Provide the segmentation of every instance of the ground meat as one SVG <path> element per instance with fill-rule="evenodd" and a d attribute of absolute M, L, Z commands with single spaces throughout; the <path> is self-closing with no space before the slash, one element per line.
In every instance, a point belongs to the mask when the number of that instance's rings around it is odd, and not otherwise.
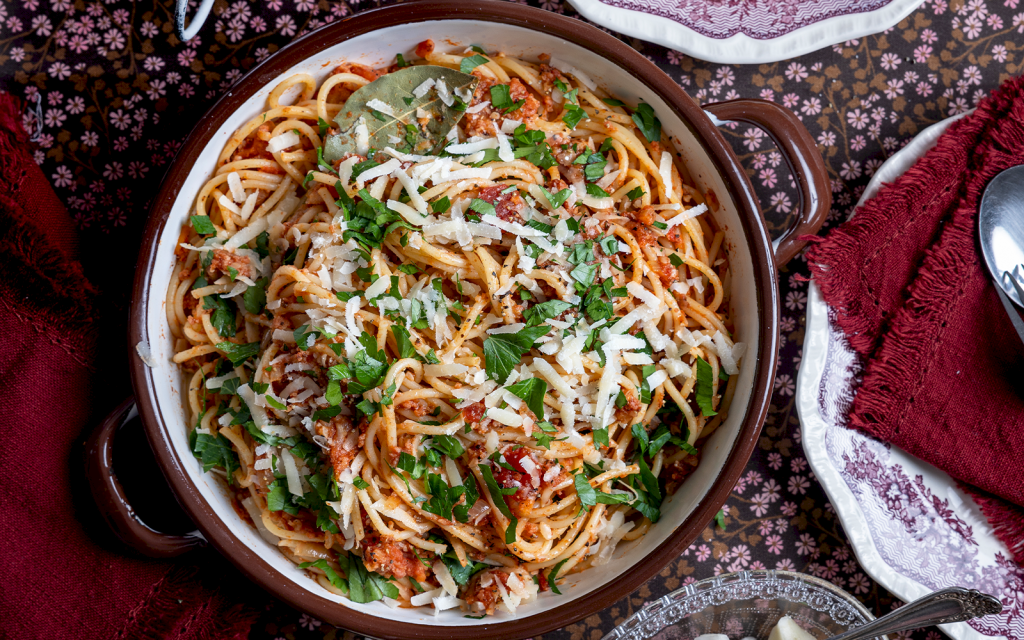
<path fill-rule="evenodd" d="M 538 535 L 539 531 L 539 527 L 535 523 L 529 522 L 524 525 L 522 533 L 522 537 L 528 540 Z"/>
<path fill-rule="evenodd" d="M 273 386 L 271 390 L 277 393 L 281 390 L 297 376 L 312 374 L 319 365 L 315 352 L 296 350 L 274 359 L 270 369 L 267 373 L 267 379 Z M 311 370 L 285 372 L 287 365 L 299 363 L 308 365 Z M 286 325 L 288 331 L 291 331 L 291 324 L 283 315 L 274 320 L 275 329 L 286 328 L 278 325 Z"/>
<path fill-rule="evenodd" d="M 337 160 L 333 163 L 333 168 L 337 171 L 340 165 L 353 156 L 359 158 L 359 162 L 364 162 L 367 158 L 364 156 L 350 152 L 344 154 Z M 329 190 L 336 199 L 339 195 L 333 186 L 328 186 Z"/>
<path fill-rule="evenodd" d="M 504 488 L 516 488 L 517 492 L 505 498 L 508 505 L 515 516 L 521 518 L 526 517 L 532 512 L 534 501 L 538 494 L 538 489 L 533 486 L 533 479 L 530 474 L 527 474 L 521 462 L 523 458 L 529 457 L 538 466 L 530 450 L 524 447 L 513 450 L 509 449 L 504 452 L 505 462 L 514 469 L 508 469 L 500 465 L 496 465 L 493 472 L 496 483 Z"/>
<path fill-rule="evenodd" d="M 199 301 L 192 295 L 187 294 L 183 296 L 182 303 L 183 308 L 187 316 L 192 316 L 192 311 L 198 307 Z"/>
<path fill-rule="evenodd" d="M 387 577 L 399 578 L 410 577 L 422 582 L 427 580 L 426 569 L 407 542 L 394 540 L 377 533 L 369 522 L 364 522 L 364 530 L 368 533 L 362 542 L 364 564 L 369 571 L 373 571 Z"/>
<path fill-rule="evenodd" d="M 496 185 L 480 189 L 479 194 L 479 198 L 488 202 L 495 206 L 496 214 L 501 220 L 522 223 L 523 221 L 519 213 L 525 206 L 525 202 L 517 189 L 507 193 L 502 193 L 507 187 L 503 185 Z"/>
<path fill-rule="evenodd" d="M 699 462 L 699 457 L 695 455 L 687 455 L 686 457 L 667 466 L 662 472 L 662 476 L 666 478 L 666 485 L 667 493 L 671 495 L 696 468 Z"/>
<path fill-rule="evenodd" d="M 536 116 L 540 106 L 540 102 L 526 86 L 517 78 L 513 78 L 509 84 L 510 90 L 510 97 L 513 102 L 523 100 L 524 104 L 516 110 L 504 114 L 490 106 L 491 87 L 500 84 L 475 72 L 480 79 L 478 83 L 470 107 L 485 101 L 489 105 L 477 113 L 467 113 L 464 118 L 466 134 L 470 136 L 481 136 L 486 137 L 495 135 L 505 118 L 510 118 L 525 123 L 531 122 Z"/>
<path fill-rule="evenodd" d="M 268 142 L 262 139 L 259 135 L 269 136 L 272 130 L 271 126 L 268 122 L 258 127 L 255 133 L 246 137 L 238 147 L 232 157 L 232 161 L 237 161 L 255 158 L 273 160 L 273 154 L 267 150 Z"/>
<path fill-rule="evenodd" d="M 581 235 L 588 240 L 592 240 L 604 234 L 607 224 L 592 218 L 586 221 L 584 230 L 583 230 Z M 573 214 L 576 215 L 586 215 L 585 211 L 578 211 Z"/>
<path fill-rule="evenodd" d="M 559 164 L 569 167 L 584 148 L 561 134 L 556 134 L 551 141 L 551 147 L 555 158 Z"/>
<path fill-rule="evenodd" d="M 418 399 L 414 399 L 399 403 L 398 408 L 410 411 L 417 417 L 422 417 L 430 413 L 430 407 L 425 401 Z"/>
<path fill-rule="evenodd" d="M 358 63 L 341 63 L 331 74 L 335 75 L 343 73 L 349 73 L 357 75 L 366 79 L 372 82 L 378 78 L 380 74 L 374 69 Z"/>
<path fill-rule="evenodd" d="M 567 181 L 569 183 L 575 184 L 584 181 L 584 170 L 578 165 L 573 164 L 565 167 L 560 166 L 559 168 L 560 172 Z"/>
<path fill-rule="evenodd" d="M 649 226 L 654 222 L 654 209 L 650 206 L 645 206 L 638 210 L 628 210 L 624 212 L 625 216 L 642 224 Z"/>
<path fill-rule="evenodd" d="M 274 317 L 271 326 L 272 330 L 280 330 L 293 331 L 293 327 L 287 315 L 282 314 Z"/>
<path fill-rule="evenodd" d="M 549 180 L 547 188 L 552 194 L 557 193 L 563 189 L 568 188 L 569 184 L 560 178 L 555 178 L 557 179 Z"/>
<path fill-rule="evenodd" d="M 463 418 L 467 424 L 472 424 L 474 425 L 480 422 L 486 409 L 485 405 L 481 402 L 477 402 L 464 407 L 461 411 Z"/>
<path fill-rule="evenodd" d="M 654 245 L 658 242 L 658 237 L 647 226 L 637 222 L 629 222 L 626 226 L 634 235 L 636 238 L 638 243 L 641 247 Z"/>
<path fill-rule="evenodd" d="M 249 259 L 226 250 L 222 249 L 214 249 L 214 255 L 208 270 L 208 274 L 212 279 L 219 273 L 229 275 L 228 268 L 234 268 L 237 272 L 237 276 L 251 277 L 251 267 Z"/>
<path fill-rule="evenodd" d="M 540 469 L 541 485 L 542 489 L 552 486 L 556 486 L 562 483 L 571 476 L 559 463 L 555 462 L 541 470 Z M 553 475 L 549 480 L 544 480 L 550 468 L 556 466 L 559 468 L 558 473 Z"/>
<path fill-rule="evenodd" d="M 473 613 L 479 613 L 484 612 L 491 616 L 494 612 L 496 605 L 502 600 L 497 584 L 498 579 L 507 588 L 508 573 L 498 569 L 489 569 L 477 573 L 471 580 L 463 596 Z"/>
<path fill-rule="evenodd" d="M 394 458 L 393 464 L 397 464 L 397 460 L 401 455 L 402 452 L 407 453 L 416 458 L 416 447 L 419 440 L 418 434 L 403 434 L 398 437 L 398 449 L 397 454 Z"/>
<path fill-rule="evenodd" d="M 510 96 L 513 101 L 524 100 L 524 104 L 518 109 L 507 114 L 507 117 L 524 122 L 529 122 L 536 118 L 539 102 L 533 94 L 518 78 L 512 78 L 510 84 Z"/>
<path fill-rule="evenodd" d="M 553 90 L 557 88 L 556 81 L 560 80 L 567 87 L 571 86 L 569 79 L 557 69 L 543 63 L 539 66 L 541 83 L 545 93 L 549 93 Z"/>
<path fill-rule="evenodd" d="M 330 460 L 336 478 L 349 467 L 351 463 L 365 443 L 365 427 L 365 423 L 355 428 L 349 417 L 340 414 L 327 422 L 320 420 L 315 423 L 314 428 L 316 433 L 325 437 L 330 447 Z"/>
<path fill-rule="evenodd" d="M 681 231 L 685 227 L 682 225 L 676 225 L 669 229 L 666 236 L 677 249 L 682 249 L 685 245 L 684 239 Z"/>
<path fill-rule="evenodd" d="M 636 392 L 630 389 L 622 388 L 622 392 L 626 399 L 626 403 L 623 407 L 616 410 L 616 415 L 617 419 L 624 422 L 629 420 L 642 406 L 640 399 Z"/>
<path fill-rule="evenodd" d="M 658 255 L 658 266 L 657 271 L 658 275 L 661 280 L 664 287 L 668 287 L 679 278 L 678 268 L 673 265 L 668 257 Z"/>

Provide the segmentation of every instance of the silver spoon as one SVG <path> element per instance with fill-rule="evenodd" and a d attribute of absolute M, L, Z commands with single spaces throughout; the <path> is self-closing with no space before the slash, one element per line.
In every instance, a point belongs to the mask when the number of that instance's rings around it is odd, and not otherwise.
<path fill-rule="evenodd" d="M 985 189 L 979 209 L 978 226 L 982 254 L 1002 303 L 1022 340 L 1024 340 L 1024 325 L 1011 302 L 1024 307 L 1024 292 L 1018 279 L 1024 280 L 1024 164 L 1003 171 L 993 178 Z"/>
<path fill-rule="evenodd" d="M 1002 611 L 1002 604 L 997 598 L 980 592 L 959 587 L 954 587 L 940 590 L 921 598 L 871 622 L 830 638 L 827 640 L 866 640 L 890 633 L 933 625 L 960 622 L 979 617 L 998 613 Z"/>

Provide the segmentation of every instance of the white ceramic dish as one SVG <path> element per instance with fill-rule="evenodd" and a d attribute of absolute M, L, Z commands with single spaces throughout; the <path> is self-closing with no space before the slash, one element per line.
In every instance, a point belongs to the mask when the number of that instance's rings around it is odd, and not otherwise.
<path fill-rule="evenodd" d="M 621 42 L 572 19 L 504 3 L 438 4 L 419 2 L 364 13 L 305 36 L 258 66 L 209 112 L 185 142 L 155 201 L 139 260 L 132 307 L 131 342 L 150 349 L 149 367 L 139 358 L 132 361 L 134 387 L 142 419 L 160 465 L 177 496 L 206 538 L 250 577 L 282 599 L 331 623 L 383 638 L 508 638 L 540 634 L 593 613 L 646 580 L 694 539 L 720 507 L 754 447 L 767 408 L 777 349 L 777 288 L 773 252 L 749 184 L 729 146 L 713 124 L 673 81 Z M 662 520 L 641 540 L 622 546 L 604 569 L 567 576 L 562 595 L 544 592 L 538 601 L 520 609 L 515 619 L 505 613 L 482 619 L 467 618 L 455 610 L 436 616 L 424 609 L 391 609 L 382 603 L 358 604 L 326 591 L 260 537 L 235 511 L 226 488 L 216 476 L 204 473 L 188 448 L 181 373 L 174 364 L 164 302 L 180 228 L 190 214 L 196 193 L 211 174 L 224 143 L 239 126 L 262 111 L 267 95 L 282 78 L 304 71 L 321 81 L 342 60 L 382 67 L 430 37 L 443 49 L 461 50 L 480 42 L 490 49 L 535 60 L 540 53 L 556 53 L 561 60 L 586 72 L 613 94 L 631 103 L 644 101 L 652 105 L 682 155 L 688 171 L 703 191 L 714 192 L 713 214 L 724 229 L 733 273 L 732 285 L 737 338 L 748 343 L 730 416 L 705 444 L 701 465 L 662 509 Z M 813 176 L 798 175 L 804 187 L 819 193 L 806 204 L 801 233 L 815 233 L 829 205 L 825 168 L 810 137 L 793 114 L 761 101 L 739 101 L 706 108 L 728 117 L 756 122 L 781 134 L 783 152 L 792 151 Z M 114 527 L 153 539 L 125 506 L 120 506 Z M 180 552 L 182 541 L 168 540 L 162 556 Z M 795 254 L 801 241 L 789 239 L 779 254 Z"/>
<path fill-rule="evenodd" d="M 920 5 L 924 0 L 733 0 L 726 2 L 711 0 L 569 0 L 581 15 L 592 21 L 614 31 L 669 47 L 698 59 L 727 64 L 752 64 L 773 62 L 796 57 L 830 45 L 881 32 L 896 24 Z"/>
<path fill-rule="evenodd" d="M 227 490 L 217 476 L 205 472 L 189 450 L 181 373 L 171 361 L 173 353 L 164 310 L 164 296 L 174 265 L 174 252 L 181 226 L 188 220 L 197 192 L 215 171 L 215 163 L 226 141 L 237 128 L 263 111 L 267 95 L 284 78 L 298 72 L 311 73 L 320 83 L 342 59 L 377 67 L 389 64 L 399 52 L 407 53 L 427 37 L 450 42 L 443 49 L 462 50 L 473 43 L 484 42 L 492 49 L 531 59 L 544 52 L 558 51 L 559 57 L 591 74 L 595 81 L 627 100 L 644 99 L 661 115 L 672 111 L 639 81 L 587 51 L 543 34 L 500 24 L 458 20 L 440 24 L 422 23 L 396 27 L 332 46 L 277 77 L 271 79 L 216 131 L 198 163 L 193 166 L 175 202 L 159 243 L 148 310 L 148 330 L 152 355 L 158 366 L 153 370 L 156 397 L 168 420 L 180 427 L 171 431 L 171 444 L 205 499 L 240 541 L 301 587 L 342 605 L 378 616 L 429 625 L 472 626 L 512 617 L 500 611 L 493 620 L 467 618 L 456 608 L 434 617 L 428 609 L 390 609 L 381 602 L 360 605 L 326 590 L 259 536 L 256 530 L 237 516 Z M 663 521 L 635 543 L 621 546 L 604 570 L 568 575 L 562 597 L 548 591 L 537 601 L 519 609 L 518 618 L 539 614 L 554 601 L 574 600 L 609 583 L 669 537 L 675 524 L 683 521 L 711 488 L 739 431 L 753 382 L 754 360 L 743 359 L 739 386 L 730 420 L 714 434 L 696 471 L 663 509 Z M 757 309 L 752 303 L 756 298 L 749 255 L 733 249 L 734 288 L 737 292 L 737 333 L 751 343 L 749 353 L 757 353 Z M 728 192 L 709 159 L 694 152 L 688 165 L 693 175 L 703 176 L 717 193 Z M 681 121 L 663 116 L 663 129 L 683 140 L 682 148 L 698 150 L 700 145 Z M 740 228 L 734 204 L 722 197 L 723 210 L 716 216 L 728 229 Z M 732 233 L 727 238 L 731 247 L 743 246 L 743 239 Z"/>
<path fill-rule="evenodd" d="M 827 492 L 862 567 L 875 580 L 904 601 L 911 601 L 937 589 L 954 585 L 973 588 L 998 596 L 1004 603 L 1004 613 L 940 627 L 955 640 L 1024 639 L 1024 570 L 1011 561 L 1006 548 L 996 537 L 975 503 L 947 474 L 891 445 L 881 443 L 845 426 L 862 365 L 847 345 L 841 330 L 830 322 L 831 312 L 813 281 L 808 296 L 806 336 L 797 387 L 797 406 L 801 420 L 803 445 L 810 465 Z M 908 169 L 931 147 L 957 116 L 928 127 L 878 169 L 857 206 L 876 194 L 883 183 L 891 182 Z"/>

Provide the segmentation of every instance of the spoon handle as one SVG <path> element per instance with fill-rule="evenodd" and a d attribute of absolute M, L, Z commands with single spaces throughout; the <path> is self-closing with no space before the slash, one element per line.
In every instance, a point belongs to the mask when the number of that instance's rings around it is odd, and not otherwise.
<path fill-rule="evenodd" d="M 1002 604 L 996 597 L 974 590 L 970 590 L 959 587 L 952 587 L 937 591 L 902 607 L 873 621 L 841 634 L 833 636 L 827 640 L 866 640 L 890 633 L 932 625 L 959 622 L 1001 612 Z"/>

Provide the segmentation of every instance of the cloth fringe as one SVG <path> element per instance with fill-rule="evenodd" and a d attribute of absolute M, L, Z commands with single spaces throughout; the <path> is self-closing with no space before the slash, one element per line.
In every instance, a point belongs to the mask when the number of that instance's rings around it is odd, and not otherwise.
<path fill-rule="evenodd" d="M 852 349 L 866 357 L 877 348 L 879 336 L 887 326 L 892 313 L 862 276 L 865 269 L 889 244 L 885 243 L 872 256 L 862 257 L 863 246 L 880 233 L 893 240 L 905 230 L 895 227 L 893 221 L 914 207 L 919 212 L 910 218 L 906 226 L 928 224 L 934 225 L 936 236 L 949 217 L 943 214 L 960 195 L 967 174 L 960 169 L 967 166 L 978 141 L 990 134 L 1021 92 L 1024 82 L 1019 78 L 993 92 L 992 96 L 980 104 L 975 114 L 952 124 L 930 152 L 892 183 L 884 185 L 876 196 L 864 204 L 853 217 L 828 236 L 811 243 L 806 253 L 809 269 L 823 296 L 836 312 L 836 322 L 846 336 Z M 922 256 L 916 256 L 911 264 L 919 264 Z M 936 184 L 947 184 L 943 189 L 936 189 Z"/>
<path fill-rule="evenodd" d="M 996 537 L 1006 545 L 1014 561 L 1024 566 L 1024 508 L 1018 506 L 969 486 L 962 486 L 972 497 L 992 527 Z"/>
<path fill-rule="evenodd" d="M 971 231 L 974 219 L 968 214 L 954 217 L 953 222 L 945 228 L 942 242 L 928 251 L 925 261 L 910 289 L 907 304 L 895 317 L 878 351 L 885 356 L 877 356 L 869 361 L 850 418 L 850 426 L 889 442 L 899 433 L 902 420 L 907 417 L 906 407 L 892 400 L 903 398 L 909 376 L 913 376 L 912 389 L 926 374 L 920 363 L 930 361 L 933 350 L 940 344 L 945 315 L 952 301 L 959 298 L 967 281 L 963 276 L 965 258 L 975 256 Z M 890 343 L 898 346 L 890 350 L 885 347 Z"/>
<path fill-rule="evenodd" d="M 958 319 L 958 304 L 989 307 L 984 288 L 992 289 L 975 242 L 977 210 L 985 187 L 998 172 L 1021 163 L 1024 146 L 1024 78 L 1016 78 L 1004 84 L 978 106 L 976 113 L 951 125 L 932 150 L 893 183 L 885 186 L 848 221 L 826 238 L 812 241 L 806 255 L 812 275 L 828 304 L 836 310 L 836 321 L 853 349 L 863 357 L 867 365 L 851 411 L 850 426 L 882 440 L 897 443 L 914 456 L 935 460 L 936 448 L 950 446 L 942 429 L 955 430 L 960 425 L 936 425 L 929 442 L 920 418 L 930 415 L 913 401 L 942 371 L 930 371 L 949 335 Z M 949 467 L 950 457 L 939 456 L 935 463 L 961 481 L 985 484 L 984 488 L 968 487 L 999 539 L 1006 544 L 1015 561 L 1024 564 L 1024 507 L 992 493 L 1019 495 L 986 473 L 972 479 L 970 465 Z M 871 268 L 871 261 L 883 252 L 893 275 Z M 994 331 L 1003 319 L 1001 306 L 986 326 Z M 1014 394 L 1004 390 L 1012 408 Z M 998 340 L 995 333 L 977 339 Z"/>
<path fill-rule="evenodd" d="M 4 258 L 0 263 L 0 302 L 13 313 L 28 320 L 42 335 L 56 344 L 61 344 L 81 365 L 91 366 L 91 350 L 81 350 L 73 339 L 94 322 L 93 299 L 97 291 L 86 277 L 79 261 L 74 258 L 74 242 L 56 241 L 40 226 L 55 219 L 70 227 L 71 222 L 53 193 L 27 195 L 21 192 L 27 185 L 47 183 L 27 149 L 28 137 L 21 123 L 21 101 L 7 93 L 0 91 L 0 253 Z M 29 211 L 21 204 L 26 201 L 38 203 L 36 210 Z M 74 231 L 69 228 L 60 236 L 72 239 Z"/>

